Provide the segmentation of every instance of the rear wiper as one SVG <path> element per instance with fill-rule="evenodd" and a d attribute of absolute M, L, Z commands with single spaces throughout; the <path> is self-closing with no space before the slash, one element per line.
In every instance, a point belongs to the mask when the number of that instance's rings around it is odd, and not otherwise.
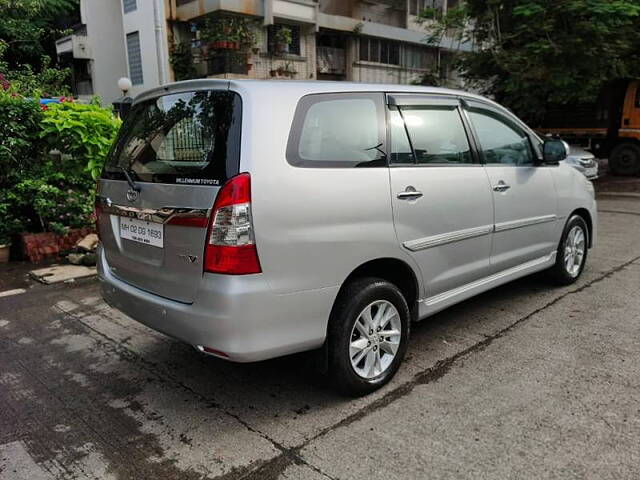
<path fill-rule="evenodd" d="M 119 165 L 118 167 L 121 169 L 125 176 L 128 184 L 131 189 L 137 192 L 141 191 L 140 190 L 140 187 L 135 183 L 130 173 L 129 169 Z"/>

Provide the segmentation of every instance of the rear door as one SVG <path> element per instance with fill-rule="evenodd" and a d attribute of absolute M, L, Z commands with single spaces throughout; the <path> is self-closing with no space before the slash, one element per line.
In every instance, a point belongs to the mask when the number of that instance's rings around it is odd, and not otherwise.
<path fill-rule="evenodd" d="M 454 97 L 421 95 L 391 95 L 389 99 L 389 127 L 391 138 L 390 176 L 394 222 L 398 239 L 403 247 L 409 251 L 421 268 L 427 295 L 431 297 L 474 281 L 488 275 L 490 268 L 491 241 L 493 228 L 493 204 L 486 171 L 473 155 L 462 118 L 458 99 Z"/>
<path fill-rule="evenodd" d="M 143 101 L 134 105 L 122 128 L 118 139 L 105 165 L 98 192 L 99 229 L 108 267 L 116 277 L 134 286 L 164 297 L 187 303 L 192 302 L 203 276 L 203 257 L 208 217 L 220 185 L 238 173 L 241 123 L 241 101 L 238 95 L 225 89 L 172 93 Z"/>
<path fill-rule="evenodd" d="M 497 272 L 532 261 L 541 261 L 556 249 L 558 240 L 557 235 L 557 196 L 551 170 L 558 167 L 539 164 L 528 132 L 516 119 L 487 104 L 469 101 L 467 112 L 477 139 L 478 148 L 483 158 L 488 176 L 490 180 L 495 210 L 495 229 L 492 252 L 492 271 Z"/>

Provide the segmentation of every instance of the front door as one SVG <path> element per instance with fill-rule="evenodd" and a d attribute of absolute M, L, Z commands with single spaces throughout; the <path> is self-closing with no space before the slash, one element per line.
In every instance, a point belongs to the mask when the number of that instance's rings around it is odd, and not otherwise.
<path fill-rule="evenodd" d="M 427 298 L 434 296 L 472 282 L 489 274 L 493 217 L 492 195 L 486 171 L 473 155 L 465 128 L 462 121 L 459 102 L 456 98 L 421 95 L 395 95 L 390 97 L 389 126 L 391 138 L 390 175 L 394 223 L 399 242 L 415 259 L 422 271 Z"/>
<path fill-rule="evenodd" d="M 483 104 L 471 102 L 467 110 L 491 185 L 495 212 L 495 221 L 492 254 L 492 272 L 499 272 L 529 262 L 540 261 L 556 250 L 558 241 L 557 196 L 551 170 L 553 166 L 538 165 L 528 132 L 516 120 L 497 110 Z"/>

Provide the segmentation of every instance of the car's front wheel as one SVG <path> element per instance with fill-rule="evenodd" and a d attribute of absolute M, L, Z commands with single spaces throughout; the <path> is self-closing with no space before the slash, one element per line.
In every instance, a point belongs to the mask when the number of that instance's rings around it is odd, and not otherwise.
<path fill-rule="evenodd" d="M 584 219 L 580 215 L 575 215 L 570 218 L 565 227 L 557 252 L 555 265 L 551 268 L 550 272 L 552 277 L 555 282 L 563 285 L 567 285 L 576 281 L 582 273 L 586 262 L 589 240 L 589 234 L 587 225 Z"/>
<path fill-rule="evenodd" d="M 350 282 L 341 293 L 332 312 L 328 333 L 330 374 L 340 390 L 349 395 L 361 395 L 369 393 L 381 387 L 391 379 L 398 369 L 406 351 L 409 332 L 410 315 L 408 305 L 402 293 L 394 284 L 380 278 L 361 278 Z"/>

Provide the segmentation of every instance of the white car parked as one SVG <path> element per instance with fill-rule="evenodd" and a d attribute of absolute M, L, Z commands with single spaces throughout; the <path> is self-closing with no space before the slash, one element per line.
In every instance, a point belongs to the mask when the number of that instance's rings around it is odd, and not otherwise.
<path fill-rule="evenodd" d="M 566 163 L 569 164 L 585 175 L 590 180 L 594 180 L 598 178 L 598 170 L 599 166 L 596 158 L 592 153 L 577 146 L 571 144 L 569 154 L 565 160 Z"/>

